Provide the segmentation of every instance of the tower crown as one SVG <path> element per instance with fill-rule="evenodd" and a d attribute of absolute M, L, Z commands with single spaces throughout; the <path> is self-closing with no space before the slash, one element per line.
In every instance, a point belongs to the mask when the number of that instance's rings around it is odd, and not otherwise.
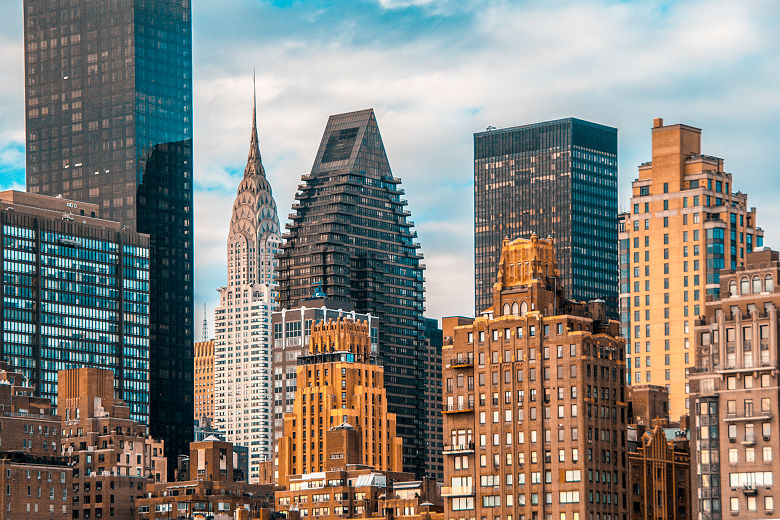
<path fill-rule="evenodd" d="M 498 289 L 530 285 L 532 281 L 539 281 L 543 283 L 549 283 L 551 278 L 559 278 L 558 266 L 552 236 L 541 240 L 534 232 L 529 240 L 520 238 L 511 241 L 506 237 L 503 242 L 496 283 Z"/>
<path fill-rule="evenodd" d="M 355 321 L 348 319 L 339 318 L 335 320 L 322 321 L 313 326 L 309 348 L 310 354 L 319 354 L 331 352 L 349 352 L 355 355 L 357 360 L 369 360 L 371 350 L 370 333 L 367 322 L 361 320 Z"/>

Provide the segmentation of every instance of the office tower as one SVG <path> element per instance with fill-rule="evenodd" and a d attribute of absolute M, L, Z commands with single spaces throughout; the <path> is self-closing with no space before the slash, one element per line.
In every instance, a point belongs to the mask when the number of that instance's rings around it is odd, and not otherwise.
<path fill-rule="evenodd" d="M 116 391 L 128 404 L 133 421 L 147 422 L 149 417 L 149 237 L 124 228 L 120 223 L 104 219 L 99 206 L 66 199 L 13 191 L 0 192 L 0 234 L 5 262 L 1 265 L 3 294 L 0 344 L 2 348 L 0 355 L 13 369 L 28 379 L 36 394 L 57 404 L 57 370 L 86 366 L 110 368 L 116 373 Z"/>
<path fill-rule="evenodd" d="M 366 322 L 340 319 L 313 324 L 308 355 L 298 357 L 295 411 L 284 416 L 284 435 L 279 439 L 277 484 L 288 487 L 292 475 L 324 472 L 327 468 L 354 465 L 370 466 L 377 471 L 400 472 L 402 463 L 402 439 L 396 435 L 396 415 L 390 412 L 384 384 L 384 372 L 376 354 L 372 352 L 369 328 Z"/>
<path fill-rule="evenodd" d="M 453 519 L 496 518 L 576 520 L 622 520 L 626 515 L 626 431 L 624 341 L 619 335 L 619 322 L 607 319 L 604 301 L 575 302 L 564 297 L 553 242 L 533 236 L 529 239 L 504 240 L 493 291 L 492 311 L 476 318 L 472 324 L 453 328 L 453 343 L 443 348 L 445 467 L 445 517 Z"/>
<path fill-rule="evenodd" d="M 629 520 L 644 520 L 648 519 L 669 520 L 692 520 L 695 515 L 693 507 L 689 442 L 687 432 L 672 428 L 664 428 L 662 424 L 646 425 L 628 425 L 628 474 L 630 491 L 628 495 Z"/>
<path fill-rule="evenodd" d="M 741 518 L 768 518 L 776 516 L 775 499 L 780 500 L 774 477 L 780 478 L 780 422 L 777 411 L 779 358 L 778 339 L 780 292 L 777 286 L 780 275 L 780 258 L 775 250 L 763 249 L 745 255 L 744 261 L 734 269 L 721 270 L 719 281 L 719 299 L 709 299 L 706 303 L 703 317 L 696 321 L 694 331 L 696 359 L 691 378 L 692 402 L 692 439 L 694 465 L 699 475 L 694 491 L 698 500 L 698 511 L 701 519 L 718 519 L 737 515 Z"/>
<path fill-rule="evenodd" d="M 442 359 L 441 355 L 443 343 L 443 332 L 436 319 L 424 318 L 425 330 L 425 343 L 424 372 L 422 376 L 425 382 L 425 400 L 428 404 L 426 412 L 427 413 L 426 424 L 428 424 L 427 437 L 425 446 L 426 468 L 425 476 L 432 478 L 440 482 L 443 480 L 443 422 L 441 413 L 442 387 Z"/>
<path fill-rule="evenodd" d="M 701 154 L 701 130 L 682 124 L 664 126 L 662 118 L 653 121 L 651 161 L 639 165 L 638 177 L 633 183 L 630 211 L 620 220 L 621 319 L 627 344 L 627 370 L 630 385 L 647 383 L 668 386 L 670 400 L 669 413 L 672 420 L 691 413 L 687 370 L 694 364 L 693 348 L 694 321 L 704 313 L 705 299 L 719 295 L 719 271 L 725 267 L 734 269 L 743 263 L 745 255 L 762 244 L 763 231 L 757 227 L 755 209 L 747 207 L 747 195 L 733 191 L 732 175 L 724 170 L 724 159 Z"/>
<path fill-rule="evenodd" d="M 274 487 L 270 485 L 258 485 L 242 482 L 237 479 L 239 471 L 239 458 L 231 443 L 211 437 L 199 442 L 190 442 L 189 471 L 184 480 L 167 483 L 153 483 L 147 485 L 144 496 L 136 500 L 137 520 L 158 520 L 174 518 L 220 518 L 229 519 L 270 518 L 274 499 Z"/>
<path fill-rule="evenodd" d="M 272 387 L 270 322 L 277 298 L 275 257 L 280 241 L 279 222 L 274 198 L 262 164 L 258 141 L 255 104 L 253 100 L 252 126 L 247 164 L 234 201 L 227 241 L 227 286 L 219 288 L 220 302 L 215 309 L 214 378 L 215 427 L 224 433 L 228 442 L 249 448 L 249 482 L 256 482 L 259 475 L 259 464 L 273 458 L 273 394 Z"/>
<path fill-rule="evenodd" d="M 354 312 L 353 306 L 348 302 L 337 302 L 316 292 L 311 298 L 304 301 L 300 307 L 276 311 L 272 314 L 273 334 L 272 358 L 274 389 L 273 421 L 274 447 L 283 435 L 284 429 L 283 414 L 293 412 L 295 395 L 297 385 L 296 376 L 297 358 L 308 353 L 313 325 L 322 321 L 341 318 L 367 322 L 370 332 L 372 352 L 378 352 L 378 319 L 370 314 L 361 314 Z"/>
<path fill-rule="evenodd" d="M 211 340 L 194 343 L 194 414 L 193 419 L 202 427 L 202 423 L 205 418 L 211 424 L 214 420 L 214 345 L 215 341 Z"/>
<path fill-rule="evenodd" d="M 426 383 L 417 375 L 424 368 L 423 271 L 422 256 L 410 221 L 399 179 L 392 174 L 373 109 L 330 116 L 310 174 L 305 176 L 297 194 L 279 261 L 280 308 L 296 308 L 312 295 L 316 286 L 335 301 L 352 303 L 356 312 L 379 317 L 379 350 L 387 375 L 387 391 L 391 410 L 398 417 L 398 433 L 404 440 L 404 468 L 421 476 L 427 472 L 425 454 L 427 406 L 424 397 Z"/>
<path fill-rule="evenodd" d="M 618 273 L 617 265 L 617 129 L 573 118 L 502 129 L 492 129 L 474 134 L 474 170 L 475 316 L 479 314 L 493 303 L 492 288 L 504 238 L 528 237 L 534 232 L 540 237 L 553 236 L 566 297 L 579 301 L 605 299 L 610 314 L 617 318 Z"/>
<path fill-rule="evenodd" d="M 59 411 L 62 421 L 62 455 L 67 457 L 73 470 L 73 518 L 106 518 L 135 519 L 134 499 L 144 495 L 144 487 L 148 482 L 167 482 L 167 462 L 164 456 L 163 441 L 155 441 L 148 433 L 149 428 L 146 424 L 131 420 L 128 405 L 114 396 L 114 378 L 111 370 L 88 367 L 60 371 L 58 378 Z"/>
<path fill-rule="evenodd" d="M 103 216 L 150 236 L 149 369 L 149 422 L 153 436 L 164 438 L 171 461 L 188 449 L 187 443 L 192 437 L 193 252 L 192 105 L 192 61 L 190 0 L 122 0 L 115 2 L 84 0 L 55 3 L 45 0 L 24 0 L 26 135 L 27 191 L 98 204 Z"/>

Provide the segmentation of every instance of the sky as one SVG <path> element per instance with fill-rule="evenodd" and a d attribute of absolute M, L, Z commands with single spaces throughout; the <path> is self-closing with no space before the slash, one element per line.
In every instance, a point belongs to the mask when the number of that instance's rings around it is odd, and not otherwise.
<path fill-rule="evenodd" d="M 210 324 L 219 286 L 225 284 L 225 246 L 232 202 L 246 162 L 250 135 L 253 68 L 257 75 L 258 124 L 262 157 L 284 227 L 301 175 L 309 173 L 328 115 L 374 107 L 394 176 L 401 178 L 426 264 L 426 315 L 473 315 L 473 133 L 490 126 L 505 127 L 571 116 L 618 127 L 620 206 L 626 208 L 637 165 L 649 159 L 652 118 L 663 117 L 666 124 L 683 123 L 702 128 L 703 153 L 724 158 L 737 190 L 749 193 L 749 204 L 758 208 L 758 224 L 766 230 L 765 245 L 780 249 L 780 180 L 775 162 L 780 143 L 780 31 L 780 3 L 744 0 L 634 1 L 584 0 L 579 2 L 450 0 L 276 0 L 193 0 L 195 200 L 195 278 L 196 324 L 201 322 L 206 302 Z M 24 189 L 24 110 L 22 1 L 4 4 L 0 32 L 0 189 Z"/>

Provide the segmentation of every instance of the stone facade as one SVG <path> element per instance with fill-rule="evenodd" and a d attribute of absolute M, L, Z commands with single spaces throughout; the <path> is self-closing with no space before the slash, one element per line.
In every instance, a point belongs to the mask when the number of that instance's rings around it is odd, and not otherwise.
<path fill-rule="evenodd" d="M 619 322 L 607 320 L 605 302 L 578 303 L 563 298 L 552 240 L 542 240 L 533 235 L 530 240 L 504 241 L 492 307 L 470 324 L 453 328 L 453 342 L 443 348 L 445 460 L 445 517 L 453 519 L 492 518 L 579 520 L 622 520 L 626 513 L 626 424 L 624 342 L 619 335 Z"/>

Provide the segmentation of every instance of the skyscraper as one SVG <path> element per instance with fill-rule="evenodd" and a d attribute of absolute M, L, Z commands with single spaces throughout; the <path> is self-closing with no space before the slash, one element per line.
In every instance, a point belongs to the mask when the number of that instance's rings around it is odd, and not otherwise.
<path fill-rule="evenodd" d="M 149 350 L 150 429 L 154 436 L 164 438 L 171 464 L 179 453 L 186 453 L 192 436 L 193 332 L 192 92 L 191 12 L 189 0 L 120 0 L 113 2 L 78 0 L 53 3 L 47 0 L 24 0 L 27 185 L 29 191 L 99 204 L 104 215 L 150 237 L 150 295 Z"/>
<path fill-rule="evenodd" d="M 611 314 L 617 315 L 618 276 L 617 257 L 617 129 L 573 118 L 502 129 L 492 129 L 474 134 L 474 168 L 475 312 L 477 316 L 492 304 L 492 285 L 504 238 L 530 237 L 533 232 L 542 237 L 553 236 L 566 297 L 581 301 L 604 299 Z"/>
<path fill-rule="evenodd" d="M 280 308 L 300 307 L 319 284 L 329 299 L 353 303 L 355 312 L 379 317 L 379 349 L 386 372 L 387 392 L 391 411 L 398 416 L 398 434 L 404 439 L 404 469 L 421 476 L 426 473 L 426 431 L 431 431 L 426 422 L 425 382 L 418 376 L 425 368 L 423 305 L 423 266 L 416 237 L 399 185 L 401 181 L 392 175 L 373 109 L 330 116 L 310 175 L 305 175 L 298 191 L 279 261 Z"/>
<path fill-rule="evenodd" d="M 470 324 L 453 327 L 453 342 L 443 348 L 445 459 L 445 480 L 441 495 L 445 497 L 445 518 L 456 520 L 479 518 L 554 519 L 559 520 L 624 519 L 626 515 L 626 431 L 624 341 L 619 335 L 619 323 L 606 317 L 605 302 L 575 302 L 564 298 L 552 242 L 533 236 L 529 239 L 505 240 L 493 288 L 493 311 L 483 314 Z"/>
<path fill-rule="evenodd" d="M 220 302 L 215 309 L 214 386 L 214 426 L 225 434 L 226 440 L 249 449 L 249 482 L 256 482 L 260 475 L 259 462 L 273 460 L 273 389 L 271 385 L 271 316 L 276 300 L 276 255 L 280 241 L 279 223 L 275 201 L 262 164 L 258 141 L 255 106 L 253 101 L 252 126 L 248 159 L 234 202 L 227 241 L 227 286 L 219 288 Z"/>
<path fill-rule="evenodd" d="M 0 192 L 0 239 L 4 261 L 0 265 L 3 318 L 0 322 L 0 356 L 26 378 L 39 396 L 50 399 L 57 405 L 57 375 L 59 370 L 88 366 L 112 369 L 116 375 L 116 393 L 129 405 L 130 417 L 135 421 L 147 423 L 149 418 L 149 352 L 148 347 L 149 295 L 149 237 L 124 228 L 120 223 L 103 219 L 98 206 L 56 197 L 13 191 Z"/>
<path fill-rule="evenodd" d="M 718 520 L 729 517 L 752 519 L 777 517 L 775 499 L 780 500 L 775 481 L 780 479 L 780 465 L 777 455 L 780 450 L 780 419 L 778 415 L 778 375 L 780 371 L 780 350 L 778 344 L 780 293 L 780 256 L 776 250 L 765 249 L 745 254 L 745 260 L 735 269 L 725 269 L 720 272 L 719 298 L 709 298 L 704 304 L 703 316 L 696 320 L 694 337 L 695 367 L 691 374 L 692 424 L 700 427 L 691 429 L 693 466 L 699 473 L 692 490 L 701 520 Z"/>
<path fill-rule="evenodd" d="M 623 334 L 627 341 L 627 373 L 631 384 L 663 384 L 669 389 L 669 414 L 672 420 L 691 414 L 688 375 L 694 363 L 693 338 L 695 320 L 704 314 L 706 297 L 718 297 L 720 290 L 720 271 L 724 268 L 735 269 L 744 263 L 745 255 L 762 244 L 763 231 L 757 227 L 755 208 L 748 208 L 746 193 L 733 192 L 732 175 L 724 170 L 724 159 L 701 154 L 701 129 L 682 124 L 664 125 L 661 117 L 653 121 L 651 160 L 640 165 L 637 179 L 632 184 L 631 212 L 620 217 L 620 305 Z"/>
<path fill-rule="evenodd" d="M 388 411 L 388 401 L 384 384 L 384 370 L 378 362 L 378 357 L 372 348 L 368 322 L 340 319 L 314 323 L 307 354 L 298 358 L 296 372 L 297 386 L 293 413 L 286 413 L 284 419 L 284 435 L 279 439 L 278 482 L 279 486 L 287 486 L 292 475 L 324 472 L 335 464 L 343 468 L 349 465 L 369 466 L 378 471 L 400 472 L 402 439 L 396 436 L 396 416 Z M 341 448 L 339 457 L 329 456 Z M 347 443 L 339 433 L 346 431 Z"/>

